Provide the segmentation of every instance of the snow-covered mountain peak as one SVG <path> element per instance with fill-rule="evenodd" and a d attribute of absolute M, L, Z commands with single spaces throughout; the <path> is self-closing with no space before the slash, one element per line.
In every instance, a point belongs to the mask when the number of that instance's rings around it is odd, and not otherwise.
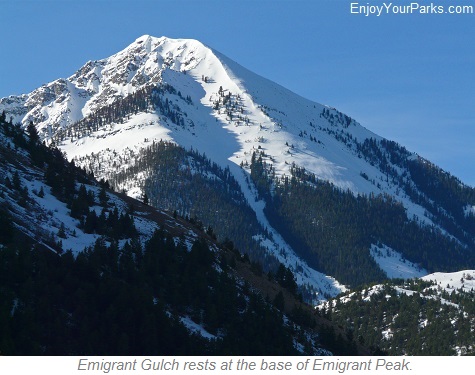
<path fill-rule="evenodd" d="M 272 226 L 265 212 L 265 203 L 256 179 L 262 178 L 272 194 L 278 182 L 297 173 L 308 184 L 326 180 L 339 189 L 358 195 L 391 197 L 406 209 L 407 218 L 421 225 L 430 225 L 462 244 L 469 243 L 462 228 L 447 230 L 446 221 L 457 227 L 458 208 L 444 201 L 445 206 L 435 207 L 435 196 L 425 182 L 415 178 L 422 168 L 417 155 L 373 133 L 348 116 L 335 109 L 306 99 L 277 84 L 250 71 L 219 52 L 194 39 L 175 39 L 143 35 L 121 51 L 107 58 L 88 62 L 69 77 L 46 84 L 28 94 L 0 99 L 0 110 L 25 126 L 32 120 L 44 140 L 53 141 L 79 165 L 94 172 L 95 177 L 108 179 L 134 165 L 140 152 L 161 141 L 169 141 L 202 154 L 232 175 L 248 204 L 269 236 L 253 232 L 253 239 L 272 253 L 285 265 L 305 269 L 298 278 L 301 284 L 319 285 L 318 276 L 294 255 L 293 249 Z M 135 197 L 143 196 L 145 182 L 150 176 L 150 170 L 141 170 L 115 187 Z M 251 173 L 257 160 L 266 171 L 258 176 Z M 381 244 L 398 254 L 405 251 L 381 240 Z M 461 209 L 475 205 L 465 194 Z M 312 212 L 308 220 L 318 226 L 322 222 Z M 329 281 L 324 285 L 341 291 L 341 286 Z M 397 257 L 396 268 L 405 264 L 405 257 Z M 442 212 L 444 219 L 436 217 Z M 368 243 L 368 258 L 371 247 Z"/>
<path fill-rule="evenodd" d="M 50 137 L 59 129 L 63 129 L 78 121 L 97 110 L 146 86 L 159 84 L 162 80 L 162 73 L 168 69 L 180 72 L 194 70 L 201 61 L 214 57 L 209 49 L 196 40 L 160 38 L 144 35 L 121 51 L 108 58 L 96 61 L 89 61 L 67 79 L 60 79 L 44 85 L 27 95 L 5 98 L 1 99 L 0 108 L 6 108 L 10 115 L 14 116 L 14 121 L 26 124 L 30 121 L 34 122 L 42 135 L 46 138 Z M 201 65 L 206 66 L 216 64 L 217 60 Z M 207 69 L 201 69 L 196 75 L 207 72 Z"/>
<path fill-rule="evenodd" d="M 169 139 L 187 147 L 198 147 L 223 167 L 249 166 L 253 152 L 261 153 L 266 163 L 274 168 L 276 176 L 289 175 L 292 164 L 303 167 L 320 179 L 328 181 L 343 189 L 348 189 L 356 194 L 385 193 L 397 196 L 398 188 L 378 166 L 363 159 L 359 147 L 371 137 L 379 142 L 382 138 L 369 131 L 349 117 L 332 108 L 310 101 L 250 71 L 218 52 L 193 39 L 176 39 L 143 35 L 121 51 L 105 59 L 88 62 L 67 79 L 60 79 L 42 86 L 27 95 L 0 99 L 0 110 L 5 109 L 15 122 L 22 122 L 26 126 L 30 120 L 34 122 L 44 139 L 57 139 L 60 132 L 64 149 L 70 157 L 100 152 L 106 147 L 120 152 L 125 147 L 143 147 L 145 139 Z M 168 93 L 166 97 L 174 102 L 176 113 L 181 113 L 183 123 L 181 127 L 170 126 L 159 113 L 129 119 L 133 125 L 119 131 L 119 124 L 108 124 L 108 131 L 100 134 L 101 142 L 96 142 L 87 137 L 71 137 L 70 127 L 77 122 L 122 99 L 143 89 L 165 85 L 173 88 L 175 94 Z M 399 199 L 408 207 L 408 216 L 415 215 L 430 223 L 423 215 L 423 210 L 411 204 L 408 197 L 401 195 Z M 137 122 L 145 121 L 155 126 L 137 129 Z M 405 172 L 395 168 L 393 173 L 401 175 Z M 177 95 L 187 99 L 181 104 Z M 103 142 L 107 133 L 109 142 Z"/>

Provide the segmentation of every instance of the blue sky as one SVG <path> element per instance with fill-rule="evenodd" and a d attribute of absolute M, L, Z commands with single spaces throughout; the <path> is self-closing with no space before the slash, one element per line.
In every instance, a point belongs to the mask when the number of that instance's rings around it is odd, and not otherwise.
<path fill-rule="evenodd" d="M 350 4 L 358 0 L 281 0 L 265 1 L 135 0 L 131 1 L 115 0 L 55 0 L 0 0 L 1 59 L 0 64 L 0 97 L 29 92 L 40 85 L 61 77 L 67 77 L 89 60 L 105 58 L 119 51 L 143 34 L 197 39 L 226 55 L 249 69 L 284 86 L 305 97 L 332 106 L 349 115 L 374 132 L 397 142 L 427 158 L 470 185 L 475 186 L 475 47 L 475 14 L 456 15 L 442 14 L 383 14 L 378 17 L 350 13 Z M 419 0 L 420 6 L 433 3 L 447 7 L 451 5 L 475 5 L 472 0 Z M 383 6 L 384 0 L 364 0 L 358 4 Z M 409 4 L 407 0 L 392 0 L 393 5 Z"/>

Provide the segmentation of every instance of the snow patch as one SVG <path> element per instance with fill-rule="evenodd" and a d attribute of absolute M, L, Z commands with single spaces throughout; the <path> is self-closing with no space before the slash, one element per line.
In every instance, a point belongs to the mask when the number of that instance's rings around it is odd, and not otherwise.
<path fill-rule="evenodd" d="M 465 292 L 469 292 L 475 289 L 475 270 L 463 270 L 458 272 L 446 273 L 438 272 L 427 275 L 421 278 L 422 280 L 435 282 L 436 284 L 450 293 L 453 291 L 462 290 Z M 432 287 L 437 289 L 437 286 Z"/>
<path fill-rule="evenodd" d="M 473 205 L 466 205 L 464 208 L 464 212 L 465 216 L 475 216 L 475 206 Z"/>
<path fill-rule="evenodd" d="M 214 340 L 218 338 L 214 335 L 210 333 L 202 326 L 196 323 L 189 317 L 185 316 L 180 318 L 180 321 L 192 332 L 200 335 L 204 338 L 208 339 L 209 340 Z"/>
<path fill-rule="evenodd" d="M 402 254 L 385 245 L 378 246 L 373 244 L 370 250 L 371 255 L 378 265 L 386 274 L 389 279 L 398 278 L 407 279 L 424 276 L 428 274 L 427 270 L 426 270 L 404 258 Z"/>

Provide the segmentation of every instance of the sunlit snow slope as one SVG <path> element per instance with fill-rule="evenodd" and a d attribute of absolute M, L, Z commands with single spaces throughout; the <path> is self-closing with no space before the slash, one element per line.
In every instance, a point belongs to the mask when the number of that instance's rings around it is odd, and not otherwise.
<path fill-rule="evenodd" d="M 68 79 L 60 79 L 45 85 L 26 95 L 0 99 L 0 111 L 5 110 L 13 119 L 26 125 L 32 120 L 46 141 L 56 140 L 69 158 L 78 161 L 85 156 L 94 154 L 102 162 L 93 168 L 99 180 L 135 161 L 129 158 L 127 163 L 119 162 L 122 157 L 160 140 L 170 140 L 184 147 L 197 150 L 222 167 L 228 167 L 241 187 L 242 191 L 263 227 L 269 230 L 270 238 L 256 238 L 283 262 L 294 268 L 296 263 L 305 269 L 297 276 L 301 284 L 308 283 L 330 294 L 334 294 L 344 288 L 335 281 L 310 269 L 272 227 L 264 214 L 264 202 L 258 199 L 253 185 L 249 183 L 249 165 L 254 151 L 263 152 L 267 163 L 273 166 L 277 176 L 288 174 L 293 162 L 319 177 L 355 194 L 388 193 L 406 206 L 408 218 L 416 217 L 421 223 L 434 224 L 424 213 L 425 209 L 411 200 L 400 187 L 394 177 L 390 178 L 377 164 L 367 161 L 357 150 L 366 139 L 382 139 L 349 117 L 332 108 L 307 100 L 276 84 L 249 71 L 223 55 L 195 40 L 159 38 L 144 35 L 120 52 L 106 59 L 88 62 Z M 91 116 L 122 98 L 152 86 L 173 87 L 164 94 L 167 101 L 181 119 L 181 123 L 158 111 L 142 111 L 128 116 L 125 120 L 105 124 L 99 129 L 78 135 L 69 128 L 78 121 Z M 143 175 L 122 185 L 129 194 L 138 197 L 141 193 Z M 407 172 L 394 163 L 393 171 L 403 179 L 407 177 Z M 416 154 L 408 153 L 407 158 L 419 158 Z"/>

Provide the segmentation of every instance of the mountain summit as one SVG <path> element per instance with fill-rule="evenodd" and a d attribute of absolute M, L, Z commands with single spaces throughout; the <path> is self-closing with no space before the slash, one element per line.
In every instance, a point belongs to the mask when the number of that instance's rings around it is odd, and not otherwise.
<path fill-rule="evenodd" d="M 330 108 L 307 100 L 272 82 L 252 73 L 226 57 L 195 40 L 160 38 L 144 35 L 120 52 L 106 59 L 88 62 L 69 78 L 57 80 L 44 85 L 27 95 L 7 97 L 1 100 L 0 109 L 5 109 L 15 122 L 22 122 L 25 126 L 32 120 L 43 139 L 53 139 L 57 134 L 65 131 L 81 120 L 114 103 L 119 100 L 146 88 L 165 84 L 171 86 L 184 98 L 193 103 L 194 116 L 184 124 L 189 133 L 195 127 L 194 137 L 204 141 L 209 140 L 209 135 L 203 137 L 201 133 L 210 132 L 215 146 L 228 138 L 218 156 L 237 164 L 251 161 L 252 150 L 263 149 L 269 154 L 278 175 L 288 172 L 292 162 L 305 166 L 308 171 L 343 188 L 362 193 L 379 192 L 371 183 L 354 177 L 355 169 L 362 167 L 354 160 L 353 153 L 347 157 L 345 147 L 337 154 L 333 145 L 335 141 L 334 131 L 340 132 L 339 125 L 346 130 L 344 136 L 351 136 L 360 141 L 371 137 L 380 138 L 365 129 L 348 117 Z M 77 141 L 74 137 L 65 137 L 61 145 L 71 158 L 82 151 L 75 152 L 65 145 Z M 185 144 L 177 142 L 186 146 L 192 146 L 197 139 L 191 139 Z M 176 135 L 167 130 L 168 139 L 175 139 Z M 228 165 L 228 161 L 216 159 L 222 165 Z"/>
<path fill-rule="evenodd" d="M 153 204 L 185 216 L 196 216 L 225 240 L 230 240 L 253 260 L 271 268 L 277 259 L 293 270 L 300 285 L 320 297 L 336 294 L 346 288 L 328 274 L 348 286 L 390 277 L 412 277 L 435 271 L 455 271 L 475 265 L 475 192 L 454 177 L 396 143 L 380 137 L 336 109 L 313 102 L 251 72 L 225 56 L 195 40 L 160 38 L 144 35 L 120 52 L 106 59 L 88 62 L 70 77 L 46 84 L 28 94 L 0 99 L 0 110 L 25 127 L 32 121 L 47 144 L 54 142 L 70 159 L 134 197 L 148 196 Z"/>

